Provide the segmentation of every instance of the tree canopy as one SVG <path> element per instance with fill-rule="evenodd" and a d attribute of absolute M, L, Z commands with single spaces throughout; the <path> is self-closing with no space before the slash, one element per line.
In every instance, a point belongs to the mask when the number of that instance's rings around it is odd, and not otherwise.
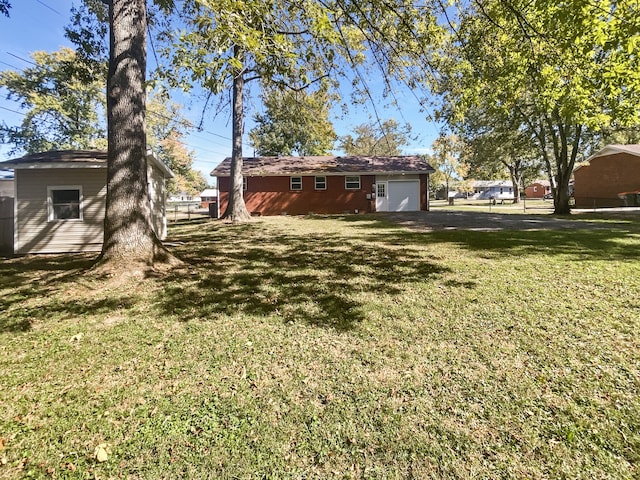
<path fill-rule="evenodd" d="M 16 101 L 21 109 L 25 110 L 24 118 L 19 126 L 10 126 L 3 123 L 0 127 L 0 134 L 3 142 L 15 145 L 9 153 L 34 153 L 54 149 L 69 149 L 102 148 L 106 147 L 106 127 L 104 119 L 105 105 L 104 85 L 96 80 L 88 81 L 84 69 L 79 66 L 79 59 L 73 49 L 63 48 L 56 52 L 49 53 L 41 51 L 30 54 L 35 65 L 20 72 L 9 70 L 0 72 L 0 85 L 8 90 L 7 99 Z"/>
<path fill-rule="evenodd" d="M 261 156 L 290 155 L 308 156 L 313 155 L 328 155 L 332 149 L 337 136 L 329 118 L 330 104 L 330 97 L 326 89 L 322 89 L 309 92 L 305 89 L 298 90 L 269 88 L 263 94 L 264 114 L 257 113 L 253 116 L 257 126 L 249 133 L 250 139 L 256 150 L 256 154 Z"/>
<path fill-rule="evenodd" d="M 480 3 L 462 3 L 454 14 L 449 12 L 450 34 L 439 59 L 439 88 L 443 101 L 440 113 L 454 129 L 464 125 L 471 110 L 480 111 L 488 123 L 504 123 L 505 118 L 516 119 L 509 127 L 523 132 L 532 139 L 552 181 L 556 213 L 567 213 L 569 209 L 569 181 L 577 158 L 584 153 L 585 135 L 607 128 L 638 124 L 640 111 L 640 58 L 632 54 L 637 48 L 640 23 L 635 2 L 590 2 L 586 0 L 572 0 L 560 4 L 546 0 L 537 2 L 488 0 Z"/>
<path fill-rule="evenodd" d="M 349 155 L 388 156 L 392 156 L 401 155 L 403 147 L 409 144 L 409 139 L 411 128 L 409 125 L 401 126 L 395 119 L 389 119 L 381 122 L 372 122 L 359 125 L 354 128 L 354 135 L 345 135 L 339 139 L 339 148 Z"/>

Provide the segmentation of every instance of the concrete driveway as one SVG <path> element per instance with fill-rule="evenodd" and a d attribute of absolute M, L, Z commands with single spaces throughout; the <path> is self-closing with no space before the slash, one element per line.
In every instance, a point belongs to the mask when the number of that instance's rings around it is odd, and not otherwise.
<path fill-rule="evenodd" d="M 570 218 L 559 218 L 549 215 L 503 214 L 469 211 L 458 211 L 434 209 L 428 212 L 393 212 L 384 214 L 391 220 L 411 228 L 421 230 L 448 230 L 452 229 L 482 231 L 519 230 L 548 230 L 571 229 L 607 229 L 628 227 L 628 223 L 621 220 L 620 223 L 612 222 L 598 222 L 580 219 L 580 214 L 576 213 Z M 640 211 L 624 210 L 625 214 L 632 213 L 640 218 Z M 611 212 L 611 219 L 615 220 L 617 212 Z"/>

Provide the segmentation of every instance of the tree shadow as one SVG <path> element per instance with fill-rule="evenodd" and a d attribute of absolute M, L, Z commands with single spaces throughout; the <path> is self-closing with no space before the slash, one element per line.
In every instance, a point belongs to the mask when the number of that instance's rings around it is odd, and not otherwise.
<path fill-rule="evenodd" d="M 369 240 L 363 236 L 355 238 L 334 237 L 318 234 L 304 236 L 279 232 L 269 235 L 263 226 L 251 224 L 238 227 L 212 228 L 189 237 L 189 248 L 179 249 L 178 254 L 183 260 L 197 266 L 198 278 L 186 283 L 183 274 L 175 274 L 168 282 L 162 293 L 162 308 L 169 313 L 189 320 L 195 310 L 201 315 L 227 314 L 277 315 L 285 322 L 302 321 L 318 326 L 331 328 L 341 331 L 350 330 L 367 317 L 366 296 L 373 294 L 402 295 L 404 282 L 430 281 L 450 270 L 413 249 L 400 248 Z"/>
<path fill-rule="evenodd" d="M 93 261 L 95 254 L 70 254 L 68 255 L 38 255 L 8 259 L 0 262 L 0 291 L 11 292 L 0 295 L 0 312 L 5 313 L 14 307 L 30 299 L 45 298 L 58 291 L 62 286 L 76 282 L 79 276 L 90 267 Z M 39 306 L 35 307 L 27 307 L 12 311 L 10 316 L 6 315 L 0 315 L 0 333 L 7 332 L 24 332 L 30 330 L 34 320 L 54 311 L 61 313 L 72 313 L 76 309 L 79 313 L 81 305 L 84 313 L 91 311 L 89 306 L 77 299 L 70 298 L 66 301 L 55 305 L 51 304 L 51 312 L 48 307 Z M 69 308 L 74 303 L 78 303 L 76 308 Z"/>

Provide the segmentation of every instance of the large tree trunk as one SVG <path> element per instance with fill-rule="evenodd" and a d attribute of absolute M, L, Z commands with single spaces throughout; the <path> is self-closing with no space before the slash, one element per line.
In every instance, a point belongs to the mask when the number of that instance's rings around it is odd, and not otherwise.
<path fill-rule="evenodd" d="M 243 125 L 243 118 L 244 72 L 239 70 L 234 77 L 232 94 L 233 98 L 232 115 L 232 153 L 230 173 L 230 188 L 227 207 L 221 218 L 230 220 L 234 223 L 240 223 L 249 221 L 251 217 L 245 205 L 243 194 L 243 177 L 242 172 L 243 154 L 242 147 Z M 234 46 L 234 57 L 242 62 L 244 60 L 242 49 L 238 46 Z"/>
<path fill-rule="evenodd" d="M 582 125 L 566 126 L 559 122 L 558 129 L 561 145 L 561 149 L 555 149 L 557 171 L 556 172 L 557 187 L 554 193 L 554 214 L 563 215 L 569 214 L 571 210 L 570 203 L 570 190 L 569 186 L 578 153 L 582 131 Z M 570 146 L 568 131 L 571 127 L 574 129 L 573 133 L 573 138 Z M 571 147 L 571 152 L 568 151 Z"/>
<path fill-rule="evenodd" d="M 166 250 L 158 239 L 152 227 L 152 218 L 148 190 L 145 123 L 146 95 L 145 86 L 146 64 L 146 15 L 145 0 L 111 0 L 110 5 L 110 53 L 107 86 L 108 155 L 106 212 L 104 226 L 104 243 L 97 267 L 115 273 L 139 273 L 159 262 L 172 263 L 177 262 Z"/>

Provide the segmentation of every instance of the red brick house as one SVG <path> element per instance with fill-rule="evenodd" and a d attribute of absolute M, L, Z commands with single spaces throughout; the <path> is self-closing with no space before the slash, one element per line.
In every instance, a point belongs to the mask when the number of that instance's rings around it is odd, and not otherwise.
<path fill-rule="evenodd" d="M 551 183 L 547 180 L 535 180 L 525 188 L 525 192 L 526 198 L 543 198 L 547 195 L 551 195 Z"/>
<path fill-rule="evenodd" d="M 243 192 L 247 209 L 254 215 L 297 215 L 313 213 L 322 214 L 365 213 L 384 211 L 411 211 L 428 210 L 428 177 L 435 170 L 419 156 L 380 157 L 348 156 L 340 157 L 330 156 L 288 157 L 269 157 L 245 158 L 243 162 Z M 228 201 L 230 165 L 230 158 L 227 158 L 210 173 L 218 179 L 220 212 L 224 212 Z"/>
<path fill-rule="evenodd" d="M 637 205 L 640 192 L 640 145 L 608 145 L 587 159 L 586 163 L 576 168 L 574 172 L 574 195 L 576 207 L 589 208 Z"/>

